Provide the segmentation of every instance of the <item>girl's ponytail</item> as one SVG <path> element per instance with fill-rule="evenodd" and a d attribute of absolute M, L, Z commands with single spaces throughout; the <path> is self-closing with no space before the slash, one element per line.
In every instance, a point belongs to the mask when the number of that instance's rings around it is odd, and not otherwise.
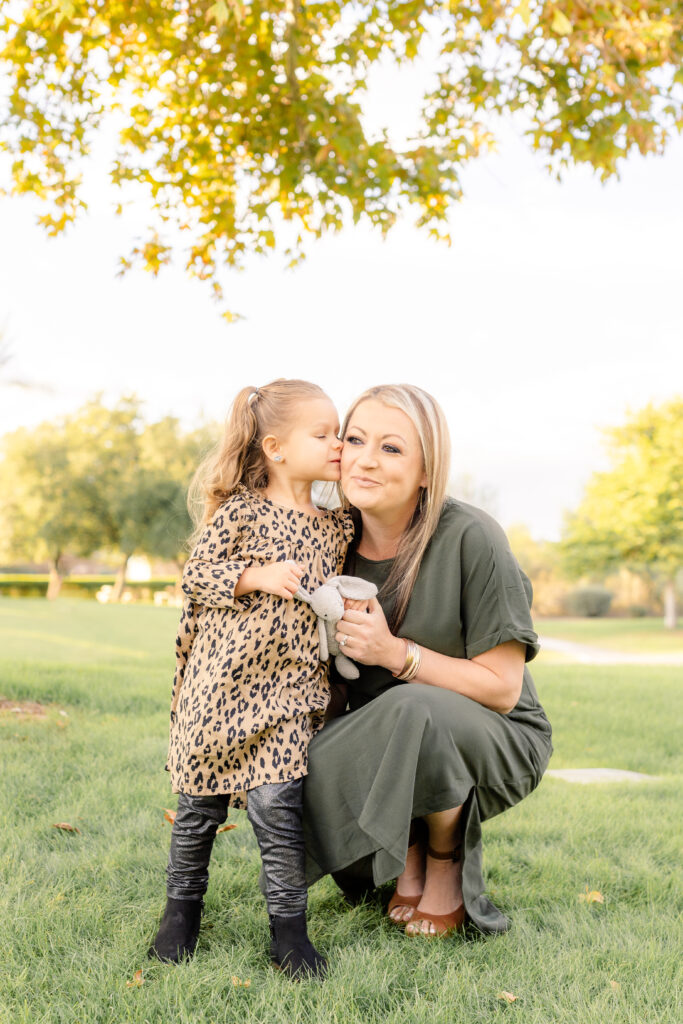
<path fill-rule="evenodd" d="M 206 523 L 210 522 L 217 509 L 242 485 L 253 491 L 265 488 L 268 483 L 268 464 L 260 442 L 269 434 L 282 435 L 294 418 L 297 404 L 308 399 L 326 397 L 324 392 L 317 385 L 301 380 L 278 379 L 261 388 L 247 387 L 240 390 L 234 400 L 226 421 L 223 438 L 201 463 L 192 479 L 188 492 L 188 508 L 195 527 L 189 542 L 192 548 L 197 541 Z"/>

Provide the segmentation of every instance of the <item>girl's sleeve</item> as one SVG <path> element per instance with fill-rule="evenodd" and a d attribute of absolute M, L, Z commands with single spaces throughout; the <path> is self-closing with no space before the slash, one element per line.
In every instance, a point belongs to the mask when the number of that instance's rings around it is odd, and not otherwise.
<path fill-rule="evenodd" d="M 532 588 L 530 582 L 519 566 L 509 546 L 505 534 L 494 520 L 472 522 L 463 535 L 461 551 L 461 610 L 466 656 L 472 658 L 507 641 L 517 640 L 526 646 L 526 662 L 535 657 L 539 649 L 538 637 L 534 630 L 531 615 Z"/>
<path fill-rule="evenodd" d="M 187 664 L 197 629 L 197 606 L 191 601 L 185 600 L 176 639 L 176 660 L 171 703 L 171 718 L 175 714 Z"/>
<path fill-rule="evenodd" d="M 339 574 L 343 573 L 343 569 L 349 545 L 353 539 L 355 531 L 353 521 L 349 512 L 345 510 L 340 510 L 336 512 L 338 532 L 337 537 L 337 560 L 336 573 Z"/>
<path fill-rule="evenodd" d="M 209 607 L 229 608 L 234 606 L 235 599 L 234 592 L 236 584 L 243 573 L 253 562 L 243 557 L 240 552 L 243 526 L 242 519 L 243 501 L 227 501 L 217 511 L 205 530 L 184 568 L 181 588 L 186 597 L 195 603 Z"/>

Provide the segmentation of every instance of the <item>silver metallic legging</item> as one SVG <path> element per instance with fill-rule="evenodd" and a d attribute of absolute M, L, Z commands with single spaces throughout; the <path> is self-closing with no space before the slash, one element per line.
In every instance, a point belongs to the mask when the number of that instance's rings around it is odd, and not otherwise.
<path fill-rule="evenodd" d="M 302 830 L 302 778 L 291 782 L 266 784 L 249 791 L 247 814 L 258 841 L 263 867 L 263 884 L 269 915 L 293 916 L 307 909 L 307 892 L 304 874 L 304 846 Z M 181 793 L 172 832 L 167 874 L 167 894 L 170 898 L 186 900 L 201 900 L 208 886 L 208 866 L 217 829 L 227 818 L 228 796 L 194 796 Z"/>

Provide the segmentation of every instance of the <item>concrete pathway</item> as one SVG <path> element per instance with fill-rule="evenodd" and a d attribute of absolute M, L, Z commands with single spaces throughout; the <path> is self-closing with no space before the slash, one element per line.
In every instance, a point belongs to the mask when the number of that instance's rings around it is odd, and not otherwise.
<path fill-rule="evenodd" d="M 539 638 L 542 649 L 562 654 L 574 661 L 585 664 L 597 664 L 612 665 L 623 664 L 646 665 L 664 665 L 683 666 L 683 650 L 661 653 L 634 653 L 609 650 L 577 643 L 572 641 L 543 636 Z"/>
<path fill-rule="evenodd" d="M 661 780 L 661 777 L 625 770 L 606 768 L 585 768 L 583 769 L 555 769 L 546 771 L 544 777 L 557 778 L 572 783 L 584 784 L 620 782 L 638 783 Z"/>

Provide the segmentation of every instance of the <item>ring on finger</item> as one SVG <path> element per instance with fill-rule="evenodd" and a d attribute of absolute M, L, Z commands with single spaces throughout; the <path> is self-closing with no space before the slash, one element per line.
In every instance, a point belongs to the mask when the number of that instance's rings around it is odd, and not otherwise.
<path fill-rule="evenodd" d="M 349 639 L 348 635 L 343 635 L 339 642 L 339 646 L 344 647 Z"/>

